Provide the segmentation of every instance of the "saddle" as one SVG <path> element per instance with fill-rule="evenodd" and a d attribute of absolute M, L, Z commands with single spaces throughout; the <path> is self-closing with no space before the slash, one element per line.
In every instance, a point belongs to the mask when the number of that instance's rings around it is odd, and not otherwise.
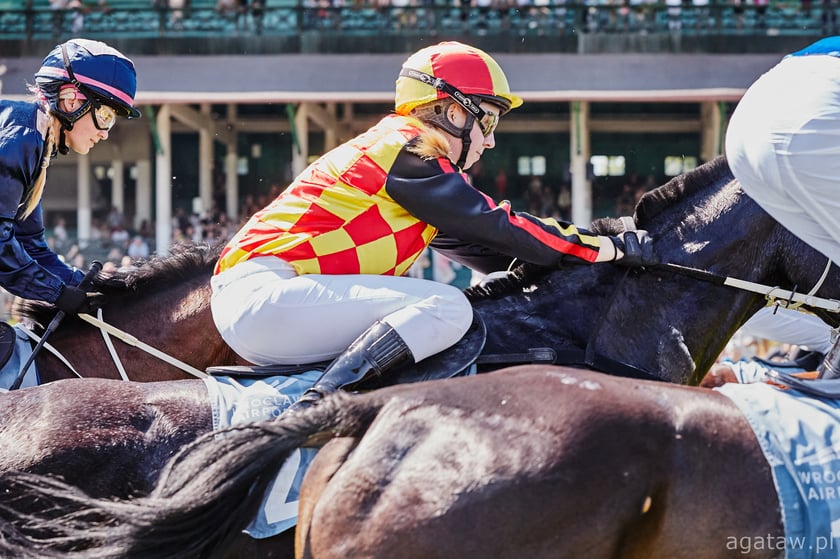
<path fill-rule="evenodd" d="M 398 368 L 381 377 L 369 379 L 364 382 L 364 390 L 394 385 L 475 374 L 481 367 L 494 368 L 523 364 L 561 364 L 586 368 L 625 377 L 657 381 L 662 380 L 631 365 L 609 359 L 587 349 L 574 347 L 557 350 L 553 348 L 530 348 L 520 353 L 483 354 L 487 333 L 486 326 L 480 315 L 474 312 L 472 324 L 464 336 L 453 346 L 412 365 Z M 290 376 L 314 370 L 324 371 L 332 361 L 323 361 L 318 363 L 282 365 L 216 366 L 207 368 L 206 372 L 213 376 L 228 376 L 246 378 L 261 378 L 279 375 Z"/>
<path fill-rule="evenodd" d="M 383 376 L 365 381 L 364 386 L 366 390 L 392 385 L 463 376 L 470 373 L 469 368 L 475 363 L 482 351 L 486 340 L 486 327 L 479 314 L 474 314 L 472 323 L 466 334 L 455 344 L 449 348 L 412 365 L 396 369 Z M 207 368 L 206 373 L 215 376 L 256 377 L 260 378 L 278 375 L 290 376 L 313 370 L 325 370 L 330 361 L 306 364 L 252 366 L 216 366 Z"/>
<path fill-rule="evenodd" d="M 558 355 L 552 348 L 532 348 L 523 353 L 509 354 L 482 354 L 487 336 L 486 326 L 480 315 L 474 312 L 472 324 L 464 336 L 454 345 L 417 363 L 394 370 L 381 377 L 365 380 L 364 389 L 374 389 L 394 385 L 463 376 L 474 374 L 480 365 L 520 364 L 525 363 L 558 363 Z M 214 376 L 253 377 L 263 378 L 277 375 L 290 376 L 313 370 L 325 370 L 330 361 L 305 364 L 254 366 L 216 366 L 207 368 L 205 372 Z"/>

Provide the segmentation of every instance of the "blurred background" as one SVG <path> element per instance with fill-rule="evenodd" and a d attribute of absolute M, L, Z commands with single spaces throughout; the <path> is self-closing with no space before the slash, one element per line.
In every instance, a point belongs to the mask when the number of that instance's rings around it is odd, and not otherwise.
<path fill-rule="evenodd" d="M 716 0 L 590 0 L 582 3 L 559 0 L 0 0 L 0 97 L 27 99 L 27 86 L 45 54 L 59 42 L 76 36 L 106 41 L 133 59 L 138 70 L 138 102 L 144 118 L 115 126 L 110 139 L 86 156 L 60 156 L 51 166 L 43 204 L 50 242 L 66 259 L 83 268 L 95 257 L 117 268 L 154 253 L 167 254 L 171 244 L 187 239 L 212 241 L 229 237 L 241 222 L 272 199 L 313 158 L 362 131 L 392 109 L 394 81 L 403 59 L 419 48 L 448 39 L 474 44 L 494 55 L 508 75 L 512 90 L 524 97 L 526 104 L 501 120 L 494 148 L 470 172 L 474 185 L 496 199 L 510 199 L 514 208 L 585 224 L 598 217 L 630 215 L 640 194 L 720 154 L 728 118 L 747 86 L 787 54 L 835 32 L 839 6 L 833 1 Z M 466 287 L 473 278 L 468 271 L 430 252 L 411 273 Z M 773 351 L 752 338 L 731 354 Z"/>

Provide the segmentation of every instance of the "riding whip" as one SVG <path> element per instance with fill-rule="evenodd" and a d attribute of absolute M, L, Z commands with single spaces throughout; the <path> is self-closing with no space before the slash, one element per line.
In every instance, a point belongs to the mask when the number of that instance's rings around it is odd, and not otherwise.
<path fill-rule="evenodd" d="M 55 330 L 63 319 L 66 313 L 60 309 L 55 315 L 45 330 L 41 338 L 38 342 L 13 383 L 9 390 L 14 390 L 19 389 L 28 369 L 34 361 L 37 354 L 44 344 L 49 335 Z M 99 272 L 103 266 L 101 262 L 94 260 L 90 268 L 78 286 L 83 289 L 89 287 L 93 279 Z"/>

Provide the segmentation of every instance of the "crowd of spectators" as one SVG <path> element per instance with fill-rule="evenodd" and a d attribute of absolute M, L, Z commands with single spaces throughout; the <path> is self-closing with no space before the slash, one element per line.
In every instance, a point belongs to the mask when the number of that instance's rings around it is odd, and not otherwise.
<path fill-rule="evenodd" d="M 105 217 L 93 219 L 90 239 L 79 239 L 69 234 L 64 217 L 58 217 L 46 236 L 48 243 L 64 260 L 80 269 L 87 269 L 93 260 L 101 260 L 105 271 L 134 266 L 140 261 L 147 259 L 155 253 L 155 226 L 147 220 L 142 220 L 138 227 L 132 227 L 119 208 L 112 207 Z M 205 216 L 187 212 L 184 208 L 178 207 L 172 219 L 170 245 L 190 241 L 212 244 L 225 241 L 233 235 L 238 227 L 238 223 L 230 220 L 226 214 L 215 208 Z"/>
<path fill-rule="evenodd" d="M 769 28 L 768 19 L 770 13 L 796 14 L 798 18 L 785 23 L 793 31 L 819 27 L 823 33 L 834 33 L 838 0 L 799 0 L 771 3 L 767 0 L 391 0 L 302 0 L 300 12 L 296 2 L 281 2 L 267 5 L 265 0 L 157 0 L 151 0 L 150 8 L 161 14 L 160 23 L 167 31 L 184 30 L 186 20 L 192 20 L 193 30 L 207 24 L 218 30 L 206 16 L 208 12 L 215 14 L 215 23 L 225 23 L 224 28 L 238 32 L 263 34 L 267 11 L 275 11 L 274 22 L 289 31 L 289 18 L 303 17 L 298 23 L 301 29 L 333 31 L 356 29 L 422 30 L 434 34 L 443 28 L 482 35 L 490 29 L 532 34 L 559 34 L 589 32 L 704 32 L 725 27 L 732 31 Z M 84 31 L 85 14 L 93 12 L 109 13 L 127 7 L 116 1 L 111 6 L 104 0 L 48 0 L 54 12 L 54 34 L 69 31 L 77 35 Z"/>

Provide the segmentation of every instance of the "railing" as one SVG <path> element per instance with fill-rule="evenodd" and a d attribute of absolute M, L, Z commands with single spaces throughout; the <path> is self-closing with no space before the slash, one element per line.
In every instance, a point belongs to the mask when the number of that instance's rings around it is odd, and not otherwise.
<path fill-rule="evenodd" d="M 838 7 L 833 4 L 804 8 L 798 3 L 763 6 L 748 5 L 672 6 L 661 4 L 618 5 L 570 3 L 551 3 L 526 7 L 454 7 L 427 3 L 421 6 L 370 6 L 363 4 L 343 6 L 253 6 L 244 11 L 218 11 L 213 7 L 155 8 L 145 3 L 141 6 L 115 6 L 104 9 L 91 8 L 84 12 L 36 7 L 0 10 L 0 40 L 46 39 L 80 33 L 92 38 L 216 37 L 236 35 L 299 36 L 308 32 L 367 36 L 410 34 L 508 35 L 519 36 L 560 36 L 573 34 L 664 33 L 687 35 L 826 35 L 835 33 Z"/>

